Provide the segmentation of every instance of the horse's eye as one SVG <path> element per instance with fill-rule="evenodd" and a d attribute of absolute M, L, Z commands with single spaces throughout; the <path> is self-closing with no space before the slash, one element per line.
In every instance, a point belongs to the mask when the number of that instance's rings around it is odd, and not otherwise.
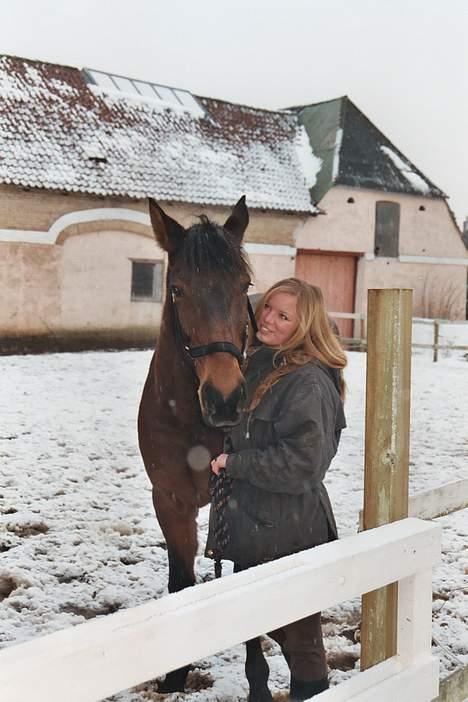
<path fill-rule="evenodd" d="M 249 289 L 249 288 L 253 286 L 253 283 L 249 282 L 243 286 L 242 291 L 243 293 L 247 293 Z"/>
<path fill-rule="evenodd" d="M 182 296 L 182 291 L 179 287 L 175 286 L 171 286 L 171 293 L 173 297 L 174 298 L 178 298 Z"/>

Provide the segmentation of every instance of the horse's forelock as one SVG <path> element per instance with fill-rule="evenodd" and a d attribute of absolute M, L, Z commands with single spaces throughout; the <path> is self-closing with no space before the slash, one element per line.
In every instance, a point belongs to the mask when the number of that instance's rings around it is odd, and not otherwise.
<path fill-rule="evenodd" d="M 238 244 L 222 227 L 208 219 L 205 215 L 200 215 L 200 222 L 192 226 L 187 230 L 181 254 L 181 258 L 188 273 L 192 272 L 209 273 L 224 272 L 234 276 L 251 275 L 250 267 L 243 253 Z"/>

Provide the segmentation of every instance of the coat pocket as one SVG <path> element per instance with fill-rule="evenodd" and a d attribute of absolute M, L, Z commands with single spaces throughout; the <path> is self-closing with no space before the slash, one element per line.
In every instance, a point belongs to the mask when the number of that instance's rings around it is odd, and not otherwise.
<path fill-rule="evenodd" d="M 278 528 L 276 523 L 266 514 L 252 516 L 231 497 L 228 503 L 226 511 L 226 520 L 229 536 L 225 557 L 245 567 L 252 566 L 276 558 L 278 554 Z"/>
<path fill-rule="evenodd" d="M 281 519 L 281 495 L 278 493 L 272 493 L 261 489 L 251 484 L 244 481 L 235 481 L 233 487 L 231 499 L 250 519 L 259 526 L 270 528 L 276 527 Z"/>

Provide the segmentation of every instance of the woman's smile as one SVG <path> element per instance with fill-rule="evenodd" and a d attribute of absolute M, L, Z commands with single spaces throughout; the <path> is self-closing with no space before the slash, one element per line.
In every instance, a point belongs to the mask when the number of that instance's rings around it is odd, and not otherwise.
<path fill-rule="evenodd" d="M 286 343 L 296 331 L 298 324 L 297 309 L 297 300 L 296 296 L 288 293 L 279 292 L 272 294 L 265 304 L 263 309 L 260 314 L 259 323 L 259 330 L 256 337 L 263 343 L 269 346 L 278 347 Z"/>

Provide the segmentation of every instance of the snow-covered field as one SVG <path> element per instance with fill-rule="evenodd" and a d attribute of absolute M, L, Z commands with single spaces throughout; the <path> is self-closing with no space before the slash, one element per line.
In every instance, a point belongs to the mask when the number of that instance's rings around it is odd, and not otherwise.
<path fill-rule="evenodd" d="M 0 366 L 0 646 L 10 645 L 165 595 L 167 567 L 163 538 L 153 514 L 150 487 L 138 452 L 136 433 L 137 407 L 151 352 L 92 353 L 1 357 Z M 429 353 L 413 355 L 412 424 L 410 493 L 414 493 L 467 476 L 468 363 L 460 351 L 433 364 Z M 467 550 L 468 514 L 466 509 L 439 520 L 443 527 L 443 564 L 434 571 L 434 635 L 443 677 L 460 665 L 468 663 L 468 554 Z M 327 482 L 342 537 L 354 533 L 363 496 L 365 354 L 350 353 L 347 374 L 349 393 L 346 407 L 349 428 L 343 434 L 340 450 L 328 474 Z M 190 678 L 191 692 L 164 698 L 189 702 L 228 702 L 246 699 L 242 646 L 198 662 Z M 336 683 L 353 673 L 360 647 L 352 638 L 359 621 L 359 603 L 356 599 L 324 613 L 324 629 L 331 667 L 331 681 Z M 275 645 L 266 644 L 273 691 L 287 688 L 287 669 Z M 161 699 L 148 684 L 119 694 L 111 699 L 126 702 Z M 212 577 L 212 563 L 199 555 L 196 568 L 200 580 Z M 200 553 L 206 532 L 207 509 L 200 514 Z"/>

